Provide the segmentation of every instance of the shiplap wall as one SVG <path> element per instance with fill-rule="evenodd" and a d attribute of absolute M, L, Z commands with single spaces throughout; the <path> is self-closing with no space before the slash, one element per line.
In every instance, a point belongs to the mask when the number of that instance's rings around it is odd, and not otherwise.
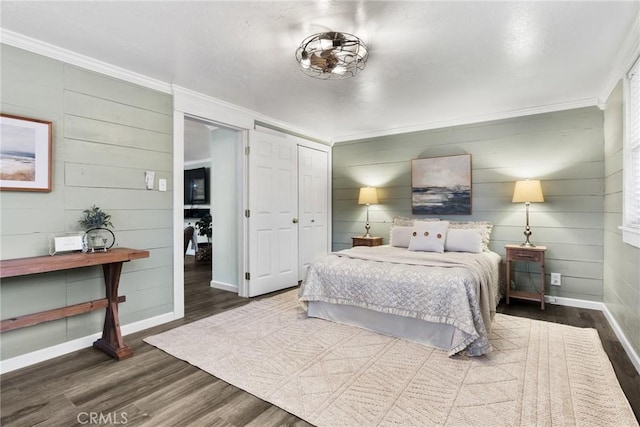
<path fill-rule="evenodd" d="M 504 244 L 524 242 L 525 204 L 511 204 L 514 181 L 527 178 L 541 179 L 546 202 L 531 204 L 530 223 L 533 231 L 532 243 L 548 246 L 546 267 L 548 272 L 562 273 L 562 287 L 547 287 L 547 294 L 551 295 L 597 301 L 602 301 L 604 160 L 603 147 L 603 111 L 592 107 L 489 122 L 340 143 L 333 147 L 333 250 L 351 247 L 351 237 L 364 234 L 365 208 L 357 205 L 358 187 L 369 185 L 377 187 L 380 204 L 370 207 L 371 234 L 383 237 L 386 244 L 393 216 L 411 216 L 411 159 L 461 154 L 472 154 L 472 215 L 439 217 L 457 220 L 487 220 L 495 224 L 490 248 L 504 257 Z M 535 274 L 530 281 L 524 283 L 525 287 L 537 285 Z"/>
<path fill-rule="evenodd" d="M 604 257 L 604 302 L 629 341 L 635 350 L 636 354 L 640 354 L 640 249 L 624 243 L 618 226 L 622 225 L 623 187 L 623 96 L 622 83 L 620 82 L 613 91 L 606 103 L 604 116 L 605 156 Z"/>
<path fill-rule="evenodd" d="M 172 256 L 172 102 L 171 96 L 84 70 L 55 60 L 1 44 L 1 112 L 53 121 L 53 189 L 50 193 L 0 192 L 1 258 L 8 259 L 48 254 L 48 236 L 53 233 L 75 232 L 82 229 L 78 223 L 83 210 L 95 204 L 111 214 L 117 245 L 149 250 L 150 258 L 125 263 L 120 283 L 120 295 L 126 295 L 127 301 L 120 306 L 120 322 L 124 325 L 173 311 Z M 0 287 L 0 309 L 2 319 L 105 297 L 102 268 L 94 267 L 4 280 Z M 104 317 L 103 310 L 0 334 L 0 357 L 4 359 L 100 332 Z M 144 187 L 144 170 L 156 171 L 156 188 L 151 192 Z M 168 192 L 157 192 L 158 178 L 168 179 Z"/>

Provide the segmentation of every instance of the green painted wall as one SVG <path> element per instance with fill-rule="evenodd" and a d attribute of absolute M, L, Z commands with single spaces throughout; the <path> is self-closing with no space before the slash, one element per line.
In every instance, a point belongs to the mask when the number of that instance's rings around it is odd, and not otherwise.
<path fill-rule="evenodd" d="M 5 113 L 53 121 L 53 189 L 50 193 L 0 192 L 0 246 L 2 259 L 47 255 L 49 234 L 80 231 L 79 221 L 83 210 L 95 204 L 112 214 L 116 243 L 120 246 L 150 250 L 150 258 L 125 264 L 120 284 L 120 293 L 128 298 L 120 307 L 120 321 L 124 325 L 173 311 L 172 256 L 172 96 L 91 72 L 10 46 L 1 45 L 1 111 Z M 2 319 L 105 297 L 102 270 L 96 267 L 3 280 L 0 287 L 0 315 Z M 102 331 L 104 312 L 99 311 L 0 334 L 0 358 L 5 359 Z M 144 170 L 156 171 L 156 189 L 150 192 L 144 188 Z M 158 178 L 168 179 L 169 192 L 157 192 Z"/>
<path fill-rule="evenodd" d="M 623 97 L 622 82 L 620 82 L 611 94 L 606 103 L 604 117 L 605 155 L 605 190 L 604 223 L 604 302 L 636 352 L 640 355 L 640 249 L 624 243 L 619 228 L 622 222 L 623 195 L 622 197 L 623 179 Z"/>
<path fill-rule="evenodd" d="M 411 216 L 411 159 L 470 153 L 472 157 L 472 215 L 441 217 L 458 220 L 488 220 L 494 224 L 490 249 L 504 256 L 504 244 L 524 242 L 525 205 L 511 203 L 514 181 L 528 177 L 542 180 L 545 203 L 531 204 L 530 223 L 533 231 L 532 243 L 548 246 L 546 271 L 562 273 L 562 287 L 547 287 L 547 295 L 602 301 L 603 293 L 603 244 L 604 188 L 603 111 L 592 107 L 440 129 L 360 140 L 337 144 L 333 149 L 333 249 L 337 250 L 350 247 L 352 236 L 364 234 L 365 208 L 357 205 L 358 188 L 367 185 L 378 187 L 380 203 L 371 207 L 372 234 L 384 237 L 387 244 L 391 220 L 395 216 Z M 527 287 L 539 284 L 534 274 Z"/>

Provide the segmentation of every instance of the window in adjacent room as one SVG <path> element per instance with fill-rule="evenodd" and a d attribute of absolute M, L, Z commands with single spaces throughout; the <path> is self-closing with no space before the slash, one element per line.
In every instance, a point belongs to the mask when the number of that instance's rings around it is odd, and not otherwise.
<path fill-rule="evenodd" d="M 625 133 L 623 154 L 624 160 L 624 176 L 623 191 L 624 199 L 622 232 L 624 242 L 640 248 L 640 59 L 637 59 L 626 76 L 625 105 Z"/>

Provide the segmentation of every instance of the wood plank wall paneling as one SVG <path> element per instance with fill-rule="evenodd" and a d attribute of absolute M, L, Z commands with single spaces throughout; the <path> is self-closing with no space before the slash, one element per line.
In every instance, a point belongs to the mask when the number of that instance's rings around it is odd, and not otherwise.
<path fill-rule="evenodd" d="M 1 112 L 53 121 L 54 141 L 54 172 L 53 189 L 51 193 L 0 192 L 2 207 L 0 218 L 1 252 L 3 259 L 42 255 L 48 253 L 48 238 L 50 234 L 82 231 L 78 222 L 84 209 L 96 204 L 111 214 L 117 245 L 150 250 L 150 258 L 124 264 L 120 288 L 127 301 L 120 306 L 120 320 L 123 325 L 172 311 L 173 298 L 172 281 L 172 151 L 173 101 L 171 96 L 92 72 L 13 47 L 2 45 Z M 54 273 L 3 280 L 0 290 L 0 306 L 3 318 L 104 297 L 104 286 L 101 268 L 86 268 L 64 273 Z M 94 312 L 6 333 L 0 336 L 0 358 L 5 359 L 101 331 L 104 313 Z M 156 171 L 156 179 L 168 179 L 168 192 L 148 191 L 144 185 L 144 170 Z"/>
<path fill-rule="evenodd" d="M 530 217 L 533 243 L 548 246 L 546 270 L 562 274 L 562 287 L 547 287 L 547 295 L 601 301 L 603 285 L 603 234 L 605 167 L 603 144 L 603 112 L 594 107 L 447 128 L 338 143 L 333 149 L 333 250 L 351 247 L 351 237 L 364 234 L 365 207 L 357 205 L 358 188 L 368 185 L 377 187 L 380 204 L 370 207 L 371 234 L 383 237 L 387 244 L 392 219 L 397 216 L 411 216 L 411 159 L 463 154 L 472 155 L 472 214 L 467 216 L 439 216 L 444 219 L 461 220 L 487 220 L 495 224 L 490 248 L 505 257 L 504 245 L 524 241 L 525 205 L 511 203 L 514 181 L 528 177 L 541 180 L 546 203 L 531 204 Z M 519 273 L 525 283 L 528 278 L 524 265 Z M 532 268 L 531 280 L 539 284 L 539 279 Z"/>
<path fill-rule="evenodd" d="M 604 303 L 622 329 L 637 354 L 640 354 L 640 249 L 624 243 L 618 226 L 622 224 L 622 211 L 623 203 L 622 192 L 623 178 L 622 174 L 623 164 L 623 89 L 621 81 L 613 91 L 606 103 L 604 117 L 605 159 L 604 242 Z"/>

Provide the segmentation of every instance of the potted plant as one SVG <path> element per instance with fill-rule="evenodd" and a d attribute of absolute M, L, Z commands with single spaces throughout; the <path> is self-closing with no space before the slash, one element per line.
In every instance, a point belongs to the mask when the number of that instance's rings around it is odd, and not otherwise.
<path fill-rule="evenodd" d="M 212 254 L 211 242 L 212 232 L 212 217 L 210 213 L 207 213 L 195 223 L 195 226 L 198 231 L 198 235 L 207 237 L 207 243 L 203 243 L 202 246 L 199 243 L 196 253 L 196 261 L 210 261 Z"/>
<path fill-rule="evenodd" d="M 107 228 L 109 227 L 113 227 L 111 220 L 111 215 L 105 212 L 94 204 L 92 207 L 83 211 L 84 217 L 80 220 L 78 222 L 85 227 L 85 242 L 87 249 L 94 253 L 96 250 L 105 251 L 115 244 L 115 237 L 112 231 Z M 107 246 L 107 243 L 109 239 L 108 234 L 111 234 L 111 244 Z"/>

